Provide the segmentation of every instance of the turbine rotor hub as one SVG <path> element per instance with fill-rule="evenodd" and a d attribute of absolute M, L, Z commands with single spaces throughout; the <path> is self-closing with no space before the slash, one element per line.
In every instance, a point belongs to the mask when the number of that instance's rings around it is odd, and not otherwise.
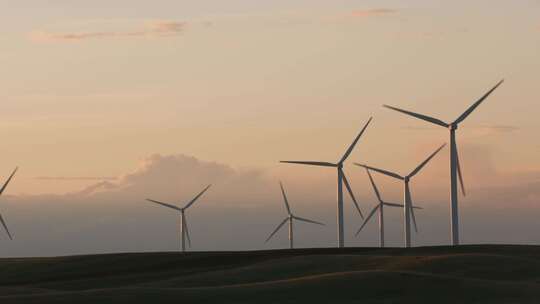
<path fill-rule="evenodd" d="M 449 129 L 452 130 L 452 131 L 457 129 L 458 127 L 458 125 L 454 123 L 453 123 L 449 125 Z"/>

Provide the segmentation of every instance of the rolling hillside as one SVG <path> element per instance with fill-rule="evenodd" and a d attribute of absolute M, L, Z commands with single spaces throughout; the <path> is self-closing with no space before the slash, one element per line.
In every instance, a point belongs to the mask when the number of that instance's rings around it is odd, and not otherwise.
<path fill-rule="evenodd" d="M 424 247 L 409 249 L 348 248 L 344 249 L 306 249 L 244 252 L 138 253 L 76 256 L 49 258 L 0 259 L 0 300 L 1 304 L 16 303 L 250 303 L 496 303 L 540 303 L 540 246 L 505 246 L 488 245 L 484 246 L 436 247 Z"/>

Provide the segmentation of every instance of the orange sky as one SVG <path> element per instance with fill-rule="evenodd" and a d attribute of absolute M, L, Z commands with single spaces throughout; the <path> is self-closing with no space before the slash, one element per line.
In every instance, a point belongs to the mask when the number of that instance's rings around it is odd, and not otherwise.
<path fill-rule="evenodd" d="M 465 122 L 460 130 L 460 142 L 486 145 L 501 170 L 537 169 L 539 145 L 533 138 L 540 128 L 537 118 L 540 19 L 538 15 L 539 3 L 532 1 L 481 1 L 436 5 L 429 1 L 348 1 L 335 5 L 320 1 L 278 1 L 272 4 L 256 5 L 248 1 L 232 1 L 226 6 L 209 1 L 164 1 L 158 4 L 128 1 L 132 10 L 122 10 L 127 1 L 95 1 L 91 8 L 66 2 L 23 1 L 0 14 L 7 24 L 0 40 L 3 71 L 0 75 L 2 86 L 0 112 L 4 149 L 0 169 L 6 176 L 14 165 L 21 166 L 20 174 L 10 190 L 14 193 L 64 192 L 78 189 L 91 182 L 34 180 L 38 176 L 83 177 L 119 176 L 131 171 L 142 158 L 154 153 L 171 154 L 182 153 L 243 167 L 275 167 L 279 158 L 336 159 L 364 122 L 373 114 L 374 122 L 354 157 L 407 169 L 409 159 L 421 145 L 446 141 L 445 130 L 424 130 L 425 125 L 382 109 L 379 105 L 386 103 L 420 111 L 448 120 L 454 118 L 502 77 L 507 82 Z"/>
<path fill-rule="evenodd" d="M 280 178 L 297 194 L 299 209 L 310 210 L 311 202 L 323 207 L 317 215 L 332 223 L 335 174 L 329 170 L 279 165 L 281 159 L 337 161 L 368 118 L 373 116 L 373 121 L 350 158 L 347 170 L 367 213 L 373 199 L 364 171 L 349 164 L 363 162 L 401 172 L 409 171 L 438 146 L 448 140 L 448 132 L 380 107 L 384 103 L 424 113 L 450 122 L 503 77 L 506 82 L 459 127 L 458 140 L 465 181 L 470 195 L 463 200 L 463 218 L 465 241 L 492 240 L 483 227 L 498 228 L 510 209 L 515 219 L 539 213 L 540 144 L 537 138 L 540 130 L 538 77 L 540 69 L 540 5 L 539 1 L 429 1 L 425 0 L 363 1 L 348 0 L 337 3 L 322 0 L 230 1 L 112 1 L 98 0 L 89 2 L 25 0 L 0 5 L 0 19 L 3 25 L 0 40 L 0 136 L 2 144 L 1 176 L 7 176 L 16 165 L 21 167 L 0 206 L 15 229 L 33 238 L 44 227 L 25 228 L 24 216 L 46 225 L 46 214 L 30 216 L 28 212 L 51 205 L 50 213 L 87 210 L 106 222 L 103 212 L 114 204 L 110 221 L 115 222 L 125 209 L 148 194 L 156 194 L 172 200 L 187 197 L 210 180 L 217 183 L 214 208 L 238 208 L 249 213 L 252 200 L 277 213 L 281 211 L 275 186 Z M 425 244 L 438 244 L 440 232 L 447 236 L 448 186 L 448 150 L 444 150 L 416 180 L 413 192 L 419 203 L 433 208 L 435 216 L 427 218 L 435 232 L 419 240 Z M 531 227 L 513 223 L 515 229 L 497 233 L 509 242 L 536 242 L 540 240 L 522 238 Z M 400 185 L 379 176 L 378 180 L 392 201 L 401 200 Z M 139 221 L 146 209 L 120 222 L 124 228 Z M 50 254 L 92 251 L 83 243 L 75 251 L 51 249 Z M 334 239 L 331 227 L 323 241 L 311 236 L 312 244 L 326 244 L 326 239 Z M 28 254 L 22 243 L 11 248 L 12 255 Z M 98 229 L 83 222 L 71 232 Z M 482 217 L 484 211 L 495 212 L 489 217 Z M 64 232 L 57 231 L 59 243 Z M 194 156 L 200 163 L 187 161 Z M 171 168 L 183 173 L 177 177 Z"/>

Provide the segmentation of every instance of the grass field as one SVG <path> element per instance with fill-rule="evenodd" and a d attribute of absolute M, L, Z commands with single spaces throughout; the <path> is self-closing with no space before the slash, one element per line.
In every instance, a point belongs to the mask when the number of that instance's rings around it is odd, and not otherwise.
<path fill-rule="evenodd" d="M 400 248 L 378 249 L 374 248 L 310 249 L 242 252 L 138 253 L 75 256 L 48 258 L 0 259 L 0 303 L 230 303 L 496 303 L 540 303 L 540 246 L 485 245 L 480 246 Z"/>

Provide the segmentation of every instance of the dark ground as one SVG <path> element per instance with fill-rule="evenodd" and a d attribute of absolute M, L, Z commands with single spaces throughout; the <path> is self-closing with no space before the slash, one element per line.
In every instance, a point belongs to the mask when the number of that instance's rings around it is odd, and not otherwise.
<path fill-rule="evenodd" d="M 44 258 L 0 259 L 0 303 L 184 303 L 438 303 L 540 303 L 540 246 L 483 245 L 479 246 L 401 248 L 379 249 L 373 248 L 309 249 L 241 252 L 135 253 Z"/>

